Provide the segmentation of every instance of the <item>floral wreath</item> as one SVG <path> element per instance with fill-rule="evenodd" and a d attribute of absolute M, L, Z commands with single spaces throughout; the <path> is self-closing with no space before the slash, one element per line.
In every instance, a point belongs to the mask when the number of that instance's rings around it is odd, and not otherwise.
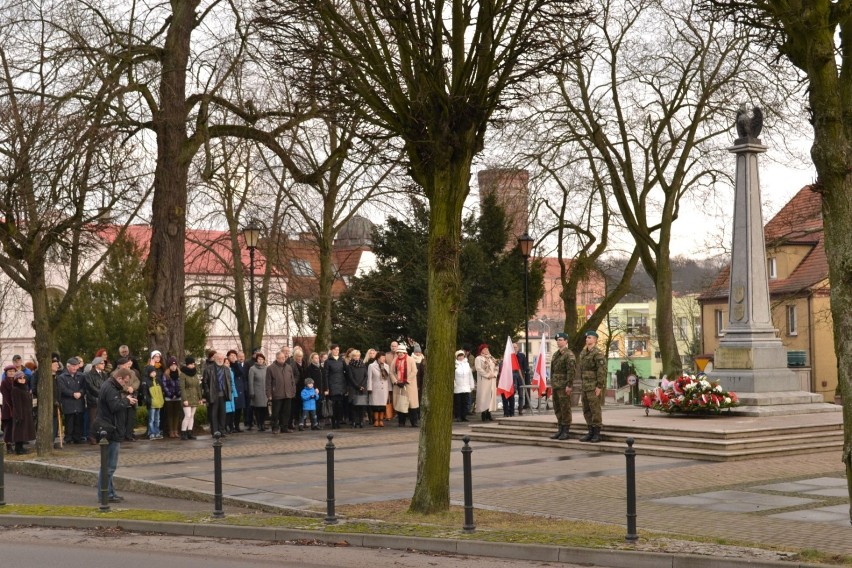
<path fill-rule="evenodd" d="M 719 385 L 718 381 L 711 381 L 703 372 L 695 376 L 684 374 L 672 381 L 665 378 L 660 382 L 660 386 L 651 391 L 644 394 L 642 404 L 646 409 L 646 416 L 651 408 L 669 414 L 678 413 L 692 413 L 699 414 L 718 413 L 722 410 L 738 406 L 740 404 L 736 393 L 726 391 Z"/>

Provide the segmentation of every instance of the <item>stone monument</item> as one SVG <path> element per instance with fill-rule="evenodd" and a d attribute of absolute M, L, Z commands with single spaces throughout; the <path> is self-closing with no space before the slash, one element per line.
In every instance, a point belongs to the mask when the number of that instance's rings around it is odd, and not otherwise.
<path fill-rule="evenodd" d="M 729 151 L 736 155 L 735 193 L 727 327 L 716 351 L 711 379 L 719 381 L 723 388 L 737 392 L 742 404 L 735 412 L 747 415 L 791 414 L 837 410 L 835 405 L 824 404 L 821 395 L 802 391 L 795 374 L 787 368 L 787 353 L 772 323 L 759 180 L 758 155 L 768 150 L 758 137 L 762 128 L 762 111 L 756 107 L 749 112 L 744 104 L 737 113 L 736 125 L 738 137 Z"/>

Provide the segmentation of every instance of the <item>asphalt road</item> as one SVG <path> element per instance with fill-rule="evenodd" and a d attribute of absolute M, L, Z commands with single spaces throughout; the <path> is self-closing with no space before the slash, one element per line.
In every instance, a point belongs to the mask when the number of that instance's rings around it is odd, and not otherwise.
<path fill-rule="evenodd" d="M 237 566 L 275 566 L 281 568 L 421 568 L 527 568 L 552 567 L 553 563 L 528 562 L 490 558 L 430 554 L 405 551 L 322 545 L 311 543 L 293 544 L 130 533 L 115 529 L 88 530 L 12 527 L 0 529 L 0 565 L 5 566 L 61 566 L 65 568 L 149 568 L 153 566 L 179 566 L 183 568 L 233 568 Z M 559 564 L 565 568 L 580 568 L 579 565 Z"/>

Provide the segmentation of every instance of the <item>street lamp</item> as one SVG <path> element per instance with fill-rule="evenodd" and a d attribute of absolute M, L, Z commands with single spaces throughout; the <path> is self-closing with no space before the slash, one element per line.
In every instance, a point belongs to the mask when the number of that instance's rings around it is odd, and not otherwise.
<path fill-rule="evenodd" d="M 254 302 L 255 296 L 254 284 L 255 262 L 255 250 L 260 239 L 261 229 L 255 221 L 251 221 L 248 225 L 243 228 L 243 234 L 246 245 L 249 249 L 250 261 L 250 265 L 249 269 L 250 275 L 250 308 L 249 312 L 250 324 L 250 356 L 253 356 L 255 349 L 254 343 L 255 335 L 255 306 Z"/>
<path fill-rule="evenodd" d="M 533 246 L 534 240 L 526 231 L 522 236 L 517 239 L 519 250 L 524 260 L 524 289 L 525 311 L 525 354 L 527 361 L 527 367 L 524 371 L 524 380 L 525 384 L 529 384 L 529 354 L 530 350 L 529 343 L 529 308 L 528 285 L 529 261 Z"/>

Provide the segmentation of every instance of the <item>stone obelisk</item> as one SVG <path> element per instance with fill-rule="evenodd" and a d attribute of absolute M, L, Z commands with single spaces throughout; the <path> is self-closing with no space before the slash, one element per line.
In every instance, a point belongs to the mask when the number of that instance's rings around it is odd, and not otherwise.
<path fill-rule="evenodd" d="M 772 323 L 760 193 L 758 156 L 767 150 L 758 137 L 762 128 L 762 111 L 755 107 L 749 112 L 743 105 L 737 114 L 737 127 L 738 137 L 729 151 L 736 155 L 735 195 L 727 327 L 715 353 L 712 379 L 718 380 L 725 389 L 737 392 L 742 404 L 738 412 L 752 415 L 808 412 L 801 405 L 810 406 L 823 400 L 819 395 L 802 391 L 797 376 L 787 368 L 787 353 Z"/>

